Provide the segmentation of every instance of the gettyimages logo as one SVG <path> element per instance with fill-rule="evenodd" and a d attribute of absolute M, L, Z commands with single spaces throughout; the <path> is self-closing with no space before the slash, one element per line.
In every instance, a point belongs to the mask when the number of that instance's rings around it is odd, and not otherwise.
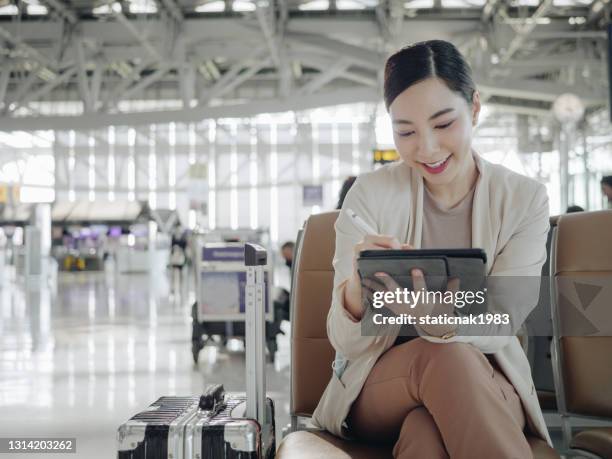
<path fill-rule="evenodd" d="M 400 335 L 419 336 L 415 326 L 435 324 L 458 325 L 457 334 L 467 336 L 514 336 L 521 332 L 533 336 L 553 336 L 553 319 L 561 336 L 612 336 L 612 276 L 608 275 L 563 275 L 555 277 L 552 292 L 550 278 L 546 276 L 519 277 L 513 276 L 487 278 L 485 284 L 470 290 L 445 291 L 442 283 L 438 282 L 437 288 L 424 291 L 416 291 L 404 288 L 388 291 L 376 291 L 364 296 L 364 319 L 362 323 L 362 335 L 367 336 L 397 334 L 397 326 L 401 325 Z M 437 304 L 435 308 L 426 308 L 433 303 Z"/>

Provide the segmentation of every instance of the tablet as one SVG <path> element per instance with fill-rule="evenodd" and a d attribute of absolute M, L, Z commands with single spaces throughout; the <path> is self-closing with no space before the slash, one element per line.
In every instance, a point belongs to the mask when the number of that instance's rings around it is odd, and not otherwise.
<path fill-rule="evenodd" d="M 460 281 L 459 290 L 475 292 L 484 288 L 486 280 L 486 253 L 481 249 L 422 249 L 420 250 L 370 250 L 362 251 L 358 259 L 358 271 L 361 278 L 372 278 L 376 272 L 384 272 L 392 276 L 401 287 L 412 291 L 411 269 L 420 268 L 424 274 L 428 291 L 444 291 L 449 278 L 458 277 Z"/>

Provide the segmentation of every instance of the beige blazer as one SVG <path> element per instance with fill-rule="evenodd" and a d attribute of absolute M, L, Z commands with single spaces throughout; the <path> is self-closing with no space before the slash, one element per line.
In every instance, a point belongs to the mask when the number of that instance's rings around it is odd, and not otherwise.
<path fill-rule="evenodd" d="M 472 247 L 483 249 L 487 255 L 488 276 L 540 276 L 542 266 L 546 259 L 546 242 L 549 225 L 548 197 L 544 186 L 536 181 L 513 172 L 503 166 L 491 164 L 475 154 L 476 163 L 479 173 L 473 202 L 472 221 Z M 352 321 L 341 303 L 345 282 L 352 274 L 353 247 L 364 235 L 342 211 L 336 223 L 336 246 L 333 264 L 335 271 L 332 303 L 327 320 L 327 332 L 333 348 L 349 362 L 340 378 L 334 373 L 312 417 L 314 425 L 348 439 L 345 421 L 352 403 L 357 398 L 368 375 L 378 358 L 393 345 L 400 327 L 393 333 L 382 336 L 362 336 L 360 323 Z M 401 242 L 408 242 L 418 249 L 421 245 L 424 186 L 422 176 L 400 161 L 360 176 L 347 195 L 344 206 L 352 209 L 380 234 L 395 236 Z M 552 445 L 533 384 L 528 360 L 516 336 L 495 336 L 494 329 L 490 336 L 456 336 L 445 341 L 434 337 L 423 337 L 433 342 L 458 342 L 471 343 L 483 352 L 492 354 L 520 397 L 526 413 L 527 424 L 531 431 Z M 522 323 L 538 301 L 537 288 L 511 305 L 514 320 Z"/>

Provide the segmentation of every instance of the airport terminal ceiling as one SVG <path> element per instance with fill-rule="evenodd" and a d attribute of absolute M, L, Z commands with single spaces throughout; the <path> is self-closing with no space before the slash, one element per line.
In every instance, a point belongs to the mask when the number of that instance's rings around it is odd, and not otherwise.
<path fill-rule="evenodd" d="M 259 113 L 305 109 L 351 102 L 367 102 L 380 99 L 381 68 L 388 53 L 410 42 L 436 38 L 451 40 L 467 56 L 474 70 L 477 84 L 489 106 L 526 114 L 547 115 L 552 103 L 561 92 L 577 93 L 590 112 L 605 105 L 607 98 L 606 40 L 607 0 L 429 0 L 395 1 L 356 0 L 246 1 L 141 0 L 109 2 L 81 0 L 0 0 L 0 46 L 2 63 L 0 77 L 0 124 L 3 130 L 64 129 L 85 129 L 111 125 L 128 125 L 170 122 L 193 122 L 208 118 L 243 117 Z"/>
<path fill-rule="evenodd" d="M 333 207 L 343 178 L 372 168 L 371 149 L 392 147 L 381 94 L 381 70 L 388 53 L 410 42 L 436 38 L 452 40 L 469 59 L 484 103 L 474 147 L 486 157 L 547 183 L 554 213 L 573 202 L 594 209 L 602 207 L 598 179 L 609 170 L 612 142 L 609 126 L 606 23 L 610 5 L 604 0 L 484 1 L 441 0 L 387 1 L 360 0 L 262 1 L 209 1 L 143 0 L 108 2 L 77 0 L 32 0 L 28 2 L 0 1 L 0 182 L 20 184 L 22 201 L 137 200 L 159 208 L 176 208 L 184 221 L 194 222 L 190 188 L 200 162 L 209 164 L 207 225 L 246 226 L 266 224 L 279 239 L 279 211 L 288 212 L 286 230 L 289 236 L 313 209 L 302 207 L 302 186 L 315 183 L 324 186 L 323 209 Z M 551 112 L 553 102 L 562 93 L 577 94 L 585 109 L 585 119 L 573 129 L 565 182 L 560 159 L 560 126 Z"/>

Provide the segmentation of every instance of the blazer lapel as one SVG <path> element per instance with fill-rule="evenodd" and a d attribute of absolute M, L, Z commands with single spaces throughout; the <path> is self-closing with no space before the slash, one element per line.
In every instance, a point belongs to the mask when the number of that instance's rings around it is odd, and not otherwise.
<path fill-rule="evenodd" d="M 472 211 L 472 248 L 481 248 L 487 253 L 487 272 L 490 272 L 495 254 L 495 241 L 493 237 L 493 225 L 491 219 L 489 188 L 489 178 L 487 164 L 479 155 L 474 154 L 476 165 L 479 170 L 479 174 L 474 195 Z"/>

